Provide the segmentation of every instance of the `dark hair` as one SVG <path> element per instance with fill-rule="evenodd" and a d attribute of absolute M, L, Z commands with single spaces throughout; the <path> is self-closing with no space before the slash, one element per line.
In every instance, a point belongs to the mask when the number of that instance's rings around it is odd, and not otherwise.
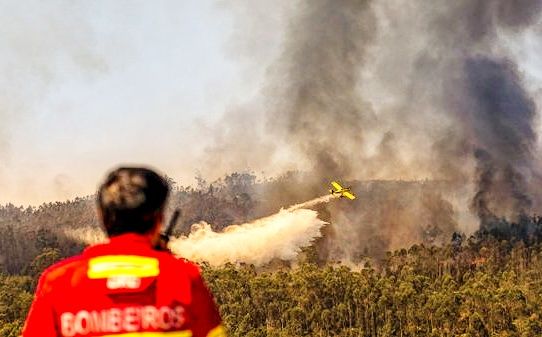
<path fill-rule="evenodd" d="M 155 172 L 147 168 L 127 167 L 121 167 L 111 172 L 107 177 L 105 181 L 99 188 L 97 198 L 97 203 L 101 213 L 103 224 L 108 235 L 113 236 L 125 233 L 132 232 L 144 234 L 153 228 L 156 218 L 163 210 L 167 196 L 169 192 L 169 186 L 166 180 Z"/>

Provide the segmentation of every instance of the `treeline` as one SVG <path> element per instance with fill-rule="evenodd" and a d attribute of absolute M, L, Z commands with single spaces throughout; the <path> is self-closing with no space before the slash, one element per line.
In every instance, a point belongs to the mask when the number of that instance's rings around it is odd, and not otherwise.
<path fill-rule="evenodd" d="M 299 265 L 291 267 L 276 260 L 264 270 L 248 265 L 213 268 L 203 265 L 204 275 L 213 291 L 231 336 L 361 336 L 366 337 L 389 336 L 542 336 L 540 320 L 542 307 L 542 219 L 523 217 L 516 225 L 498 218 L 469 238 L 459 233 L 452 234 L 453 226 L 445 207 L 435 202 L 439 198 L 424 198 L 426 212 L 420 217 L 410 219 L 413 224 L 420 219 L 425 219 L 426 227 L 418 226 L 427 237 L 422 237 L 424 244 L 413 245 L 409 248 L 387 253 L 385 242 L 373 250 L 379 254 L 361 254 L 350 267 L 329 262 L 318 243 L 306 250 Z M 30 304 L 37 277 L 44 268 L 64 257 L 78 253 L 84 245 L 65 234 L 69 229 L 98 228 L 93 195 L 69 201 L 44 204 L 39 207 L 0 206 L 0 337 L 18 335 Z M 234 173 L 212 183 L 199 179 L 196 187 L 174 187 L 168 212 L 175 208 L 182 208 L 183 217 L 177 233 L 188 231 L 190 224 L 203 221 L 213 224 L 216 231 L 232 223 L 239 223 L 274 212 L 281 207 L 319 196 L 325 183 L 318 181 L 306 184 L 307 178 L 294 173 L 268 181 L 257 181 L 253 174 Z M 391 196 L 403 195 L 409 199 L 437 195 L 441 187 L 437 184 L 409 182 L 373 182 L 356 186 L 361 198 L 372 196 L 362 204 L 376 212 L 365 213 L 352 203 L 337 203 L 319 211 L 321 217 L 328 222 L 334 207 L 353 217 L 360 216 L 375 220 L 373 213 L 389 215 L 391 224 L 399 226 L 406 221 L 402 213 L 383 213 L 379 205 Z M 383 242 L 376 234 L 371 237 L 359 236 L 366 245 Z M 443 245 L 432 246 L 436 237 L 448 237 Z M 409 205 L 402 197 L 388 208 Z M 327 228 L 323 238 L 333 237 Z"/>
<path fill-rule="evenodd" d="M 387 336 L 455 336 L 474 337 L 507 336 L 528 337 L 542 335 L 542 247 L 539 242 L 530 244 L 516 238 L 501 241 L 487 235 L 483 240 L 474 237 L 459 246 L 455 243 L 441 248 L 418 245 L 391 253 L 377 270 L 368 265 L 352 269 L 346 266 L 303 264 L 291 270 L 258 273 L 252 266 L 227 266 L 217 269 L 205 268 L 205 276 L 216 297 L 231 336 L 362 336 L 366 337 Z"/>
<path fill-rule="evenodd" d="M 509 224 L 508 237 L 504 238 L 502 226 L 498 237 L 486 229 L 469 238 L 459 235 L 448 245 L 441 247 L 419 245 L 389 253 L 379 265 L 358 265 L 350 267 L 338 264 L 319 264 L 310 260 L 291 268 L 279 268 L 272 271 L 258 270 L 252 265 L 227 265 L 218 269 L 203 265 L 204 276 L 215 296 L 230 336 L 361 336 L 365 337 L 398 336 L 530 337 L 542 335 L 542 236 L 534 236 L 542 226 L 541 219 L 532 219 L 516 224 Z M 60 258 L 59 250 L 49 249 L 37 257 L 24 271 L 24 275 L 0 275 L 0 337 L 17 336 L 24 320 L 38 274 L 46 266 Z"/>
<path fill-rule="evenodd" d="M 340 214 L 352 224 L 360 222 L 351 243 L 356 245 L 353 253 L 362 258 L 366 256 L 381 258 L 390 247 L 391 233 L 409 233 L 410 241 L 439 244 L 447 241 L 456 227 L 448 208 L 439 203 L 439 193 L 444 189 L 439 182 L 428 182 L 375 181 L 371 182 L 352 182 L 353 190 L 359 193 L 359 203 L 336 202 L 325 205 L 318 209 L 320 218 L 329 223 L 333 222 L 331 214 Z M 216 232 L 231 224 L 239 224 L 274 213 L 282 207 L 309 200 L 327 193 L 327 181 L 314 180 L 310 174 L 291 172 L 273 179 L 259 181 L 252 173 L 232 173 L 210 183 L 199 177 L 195 187 L 180 186 L 170 179 L 173 188 L 166 213 L 170 214 L 174 208 L 182 209 L 182 216 L 173 235 L 189 234 L 191 225 L 202 221 L 209 223 Z M 100 228 L 96 213 L 95 196 L 88 196 L 63 202 L 46 203 L 37 207 L 20 207 L 9 204 L 0 206 L 0 270 L 8 274 L 18 273 L 48 249 L 56 249 L 61 256 L 69 256 L 81 251 L 85 245 L 68 234 L 72 231 Z M 340 240 L 335 241 L 336 229 L 331 225 L 324 228 L 323 239 L 316 243 L 319 260 L 325 261 L 330 258 L 328 250 L 331 246 L 340 251 Z M 419 214 L 409 214 L 418 209 Z"/>

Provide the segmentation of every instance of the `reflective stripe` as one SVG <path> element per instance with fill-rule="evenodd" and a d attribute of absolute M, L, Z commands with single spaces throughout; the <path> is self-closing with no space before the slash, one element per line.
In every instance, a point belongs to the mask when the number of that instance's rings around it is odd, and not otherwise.
<path fill-rule="evenodd" d="M 108 256 L 102 256 L 89 259 L 87 276 L 91 279 L 99 279 L 116 276 L 150 277 L 159 275 L 159 261 L 155 258 L 139 256 L 125 255 L 112 255 Z"/>
<path fill-rule="evenodd" d="M 207 335 L 207 337 L 227 337 L 226 332 L 222 325 L 218 325 L 218 326 L 211 330 Z"/>
<path fill-rule="evenodd" d="M 104 335 L 100 337 L 160 337 L 164 336 L 171 337 L 192 337 L 192 331 L 188 330 L 184 330 L 186 331 L 181 331 L 159 332 L 137 332 L 125 333 L 109 335 Z"/>

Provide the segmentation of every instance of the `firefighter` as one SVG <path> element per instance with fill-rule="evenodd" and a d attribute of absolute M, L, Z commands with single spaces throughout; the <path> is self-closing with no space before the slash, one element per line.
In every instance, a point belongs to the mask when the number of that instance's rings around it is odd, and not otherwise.
<path fill-rule="evenodd" d="M 164 205 L 169 191 L 168 183 L 160 176 L 148 168 L 118 168 L 110 173 L 99 189 L 97 199 L 99 217 L 109 238 L 108 242 L 91 246 L 85 249 L 82 254 L 62 261 L 50 267 L 41 275 L 33 302 L 23 329 L 22 337 L 130 336 L 153 337 L 163 336 L 176 337 L 226 337 L 214 300 L 203 281 L 197 266 L 185 260 L 176 258 L 168 251 L 157 249 L 163 218 Z"/>

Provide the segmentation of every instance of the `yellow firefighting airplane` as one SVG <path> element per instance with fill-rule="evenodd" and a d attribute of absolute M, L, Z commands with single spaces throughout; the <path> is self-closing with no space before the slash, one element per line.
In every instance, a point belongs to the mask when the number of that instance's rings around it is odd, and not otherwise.
<path fill-rule="evenodd" d="M 345 197 L 351 200 L 353 200 L 357 197 L 351 192 L 350 187 L 343 188 L 338 182 L 334 181 L 331 183 L 332 187 L 334 188 L 328 191 L 333 195 L 339 195 L 339 197 Z"/>

